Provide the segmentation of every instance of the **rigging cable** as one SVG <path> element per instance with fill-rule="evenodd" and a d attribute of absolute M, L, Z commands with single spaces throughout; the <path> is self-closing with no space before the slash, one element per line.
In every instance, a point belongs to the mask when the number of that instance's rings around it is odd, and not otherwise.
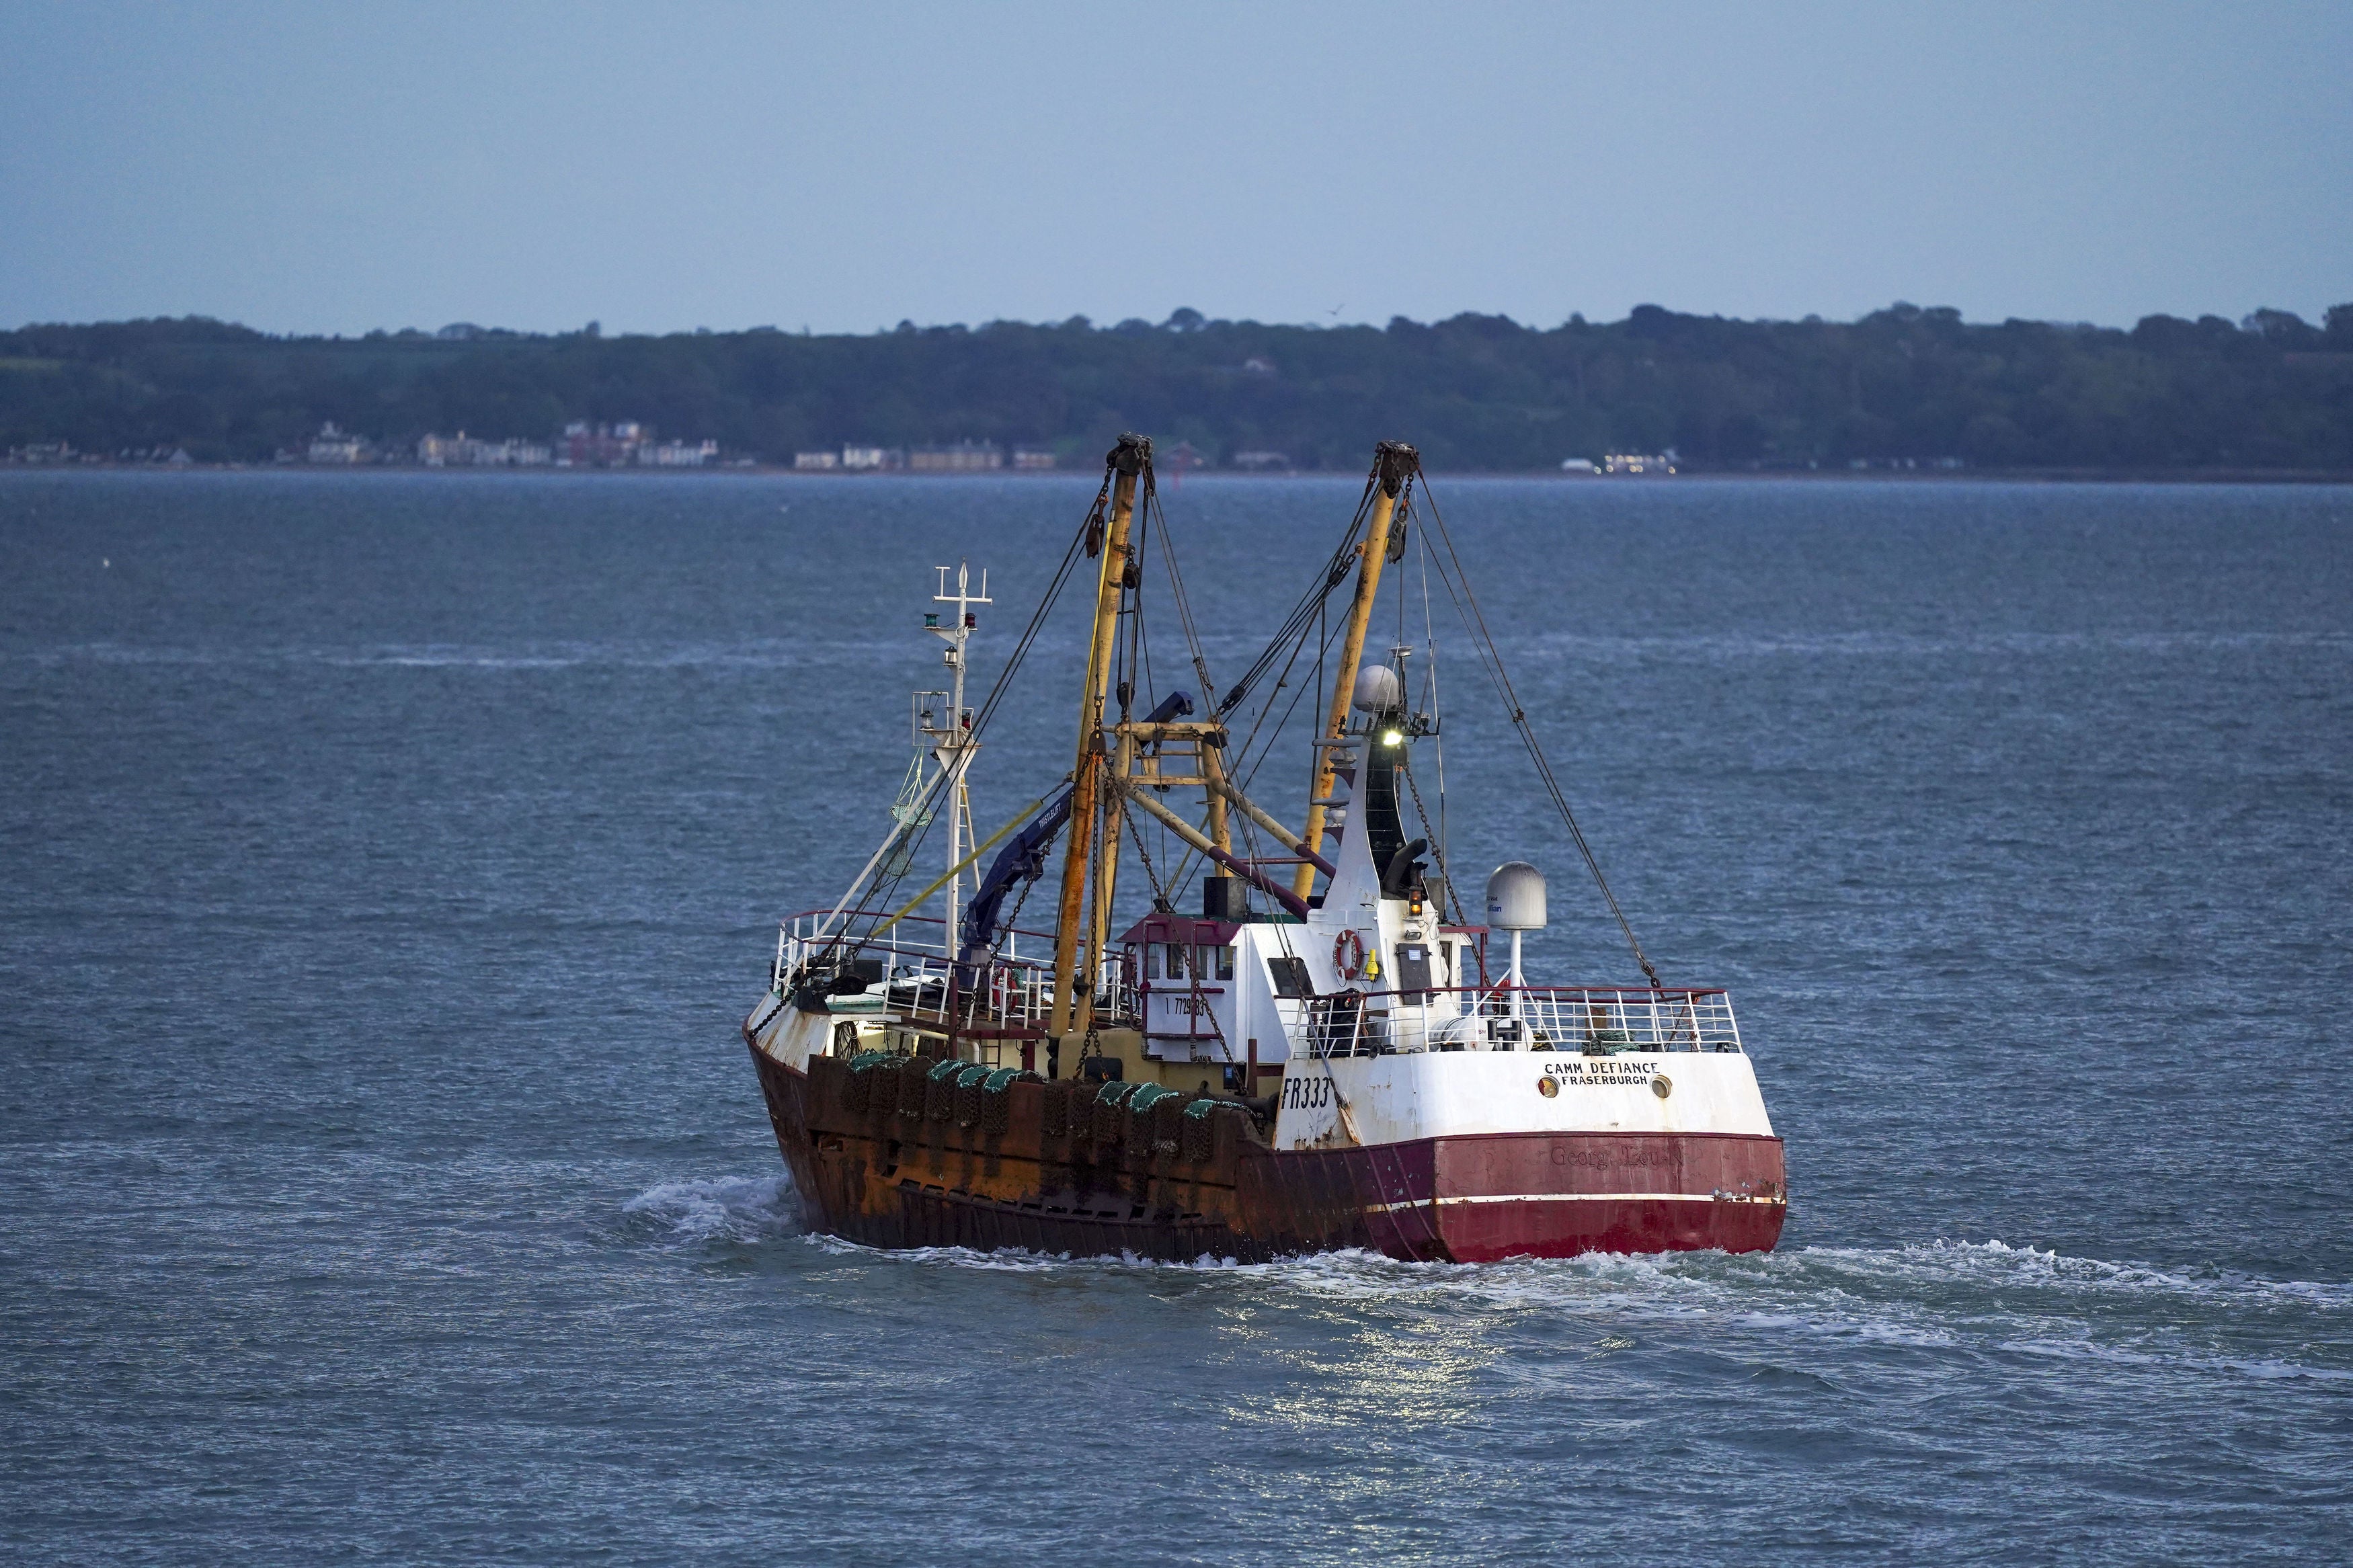
<path fill-rule="evenodd" d="M 1312 689 L 1320 693 L 1323 682 L 1323 658 L 1338 629 L 1330 626 L 1327 621 L 1317 644 L 1316 680 L 1298 686 L 1287 708 L 1253 758 L 1249 755 L 1266 720 L 1273 711 L 1273 692 L 1262 706 L 1240 746 L 1233 749 L 1237 763 L 1229 772 L 1229 783 L 1247 795 L 1258 770 L 1270 756 L 1303 700 Z M 1304 635 L 1293 645 L 1291 656 L 1276 683 L 1274 693 L 1283 689 L 1308 641 Z M 1190 873 L 1193 852 L 1188 847 L 1187 856 L 1179 864 L 1176 883 L 1181 888 Z"/>
<path fill-rule="evenodd" d="M 1201 700 L 1208 711 L 1219 712 L 1218 693 L 1208 671 L 1199 635 L 1193 616 L 1167 525 L 1157 494 L 1156 480 L 1152 481 L 1146 496 L 1146 507 L 1156 523 L 1155 532 L 1168 574 L 1172 597 L 1192 664 L 1201 687 Z"/>
<path fill-rule="evenodd" d="M 1157 695 L 1152 689 L 1147 637 L 1145 630 L 1140 558 L 1150 526 L 1151 511 L 1139 504 L 1133 509 L 1129 551 L 1122 570 L 1114 633 L 1117 647 L 1114 661 L 1118 673 L 1116 695 L 1121 723 L 1131 720 L 1138 660 L 1142 658 L 1147 711 Z M 1139 476 L 1139 488 L 1152 484 L 1152 471 L 1148 457 Z"/>
<path fill-rule="evenodd" d="M 1322 570 L 1320 580 L 1311 583 L 1267 645 L 1239 681 L 1211 706 L 1211 716 L 1221 721 L 1242 704 L 1276 659 L 1289 650 L 1275 689 L 1278 692 L 1287 681 L 1314 626 L 1324 627 L 1317 639 L 1316 689 L 1322 689 L 1324 656 L 1331 641 L 1327 612 L 1329 597 L 1362 552 L 1360 542 L 1381 476 L 1377 461 L 1368 475 L 1355 514 Z M 1245 791 L 1297 707 L 1304 688 L 1293 697 L 1257 761 L 1245 763 L 1250 749 L 1273 709 L 1273 693 L 1261 707 L 1228 772 L 1229 781 Z M 1172 555 L 1170 563 L 1172 579 L 1208 700 L 1214 692 L 1193 633 Z M 1189 847 L 1179 862 L 1176 885 L 1181 889 L 1190 873 L 1194 853 Z"/>
<path fill-rule="evenodd" d="M 1333 590 L 1344 580 L 1356 558 L 1355 546 L 1368 517 L 1378 476 L 1376 468 L 1348 528 L 1327 562 L 1320 583 L 1312 584 L 1286 617 L 1263 651 L 1215 707 L 1220 719 L 1240 705 L 1254 686 L 1293 639 L 1303 637 L 1309 623 L 1320 613 Z"/>
<path fill-rule="evenodd" d="M 1067 585 L 1079 559 L 1100 549 L 1103 512 L 1112 487 L 1113 465 L 1107 461 L 1103 479 L 1092 507 L 1073 539 L 1047 589 L 965 736 L 965 746 L 976 745 L 1033 647 L 1046 619 Z M 847 922 L 839 931 L 828 929 L 865 892 L 879 892 L 885 904 L 905 874 L 878 877 L 870 888 L 866 885 L 882 858 L 878 852 L 820 924 L 816 941 L 823 942 L 820 952 L 845 946 L 849 933 Z M 912 867 L 914 849 L 920 847 L 936 814 L 932 799 L 955 770 L 943 769 L 914 805 L 926 813 L 924 820 L 914 827 L 906 847 L 905 866 Z M 881 919 L 883 910 L 860 910 L 852 913 Z"/>
<path fill-rule="evenodd" d="M 1556 775 L 1518 700 L 1434 498 L 1430 496 L 1432 524 L 1446 554 L 1438 560 L 1439 575 L 1463 618 L 1486 671 L 1504 700 L 1506 710 L 1589 873 L 1654 992 L 1665 989 L 1653 965 L 1645 954 L 1576 819 Z"/>
<path fill-rule="evenodd" d="M 1429 590 L 1430 546 L 1426 531 L 1420 541 L 1421 580 L 1428 655 L 1425 669 L 1425 691 L 1431 725 L 1439 807 L 1435 837 L 1440 872 L 1461 923 L 1470 923 L 1451 872 L 1442 710 L 1438 677 L 1439 659 L 1436 646 L 1434 616 Z M 1413 787 L 1415 804 L 1426 829 L 1432 826 L 1409 771 L 1409 784 Z"/>

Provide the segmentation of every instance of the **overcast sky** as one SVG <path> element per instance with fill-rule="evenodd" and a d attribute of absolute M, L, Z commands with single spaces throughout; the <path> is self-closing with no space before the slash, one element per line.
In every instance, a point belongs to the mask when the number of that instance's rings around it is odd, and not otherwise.
<path fill-rule="evenodd" d="M 1901 298 L 1965 312 L 2126 324 L 2147 312 L 2318 311 L 2353 297 L 2353 4 L 1459 5 L 129 5 L 0 0 L 0 324 L 204 313 L 277 331 L 354 331 L 465 321 L 519 328 L 874 330 L 898 321 L 1165 318 L 1175 307 L 1277 321 L 1374 321 L 1486 310 L 1536 323 L 1619 317 L 1638 301 L 1730 316 L 1852 316 Z"/>

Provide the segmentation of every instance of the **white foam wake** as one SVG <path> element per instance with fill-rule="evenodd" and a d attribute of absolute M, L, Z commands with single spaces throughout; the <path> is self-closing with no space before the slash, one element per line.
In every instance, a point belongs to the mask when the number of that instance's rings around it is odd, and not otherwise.
<path fill-rule="evenodd" d="M 728 1241 L 747 1244 L 790 1234 L 797 1228 L 797 1205 L 790 1176 L 780 1173 L 773 1176 L 679 1180 L 659 1184 L 624 1203 L 621 1211 L 638 1226 L 675 1240 L 690 1242 Z"/>
<path fill-rule="evenodd" d="M 1998 1240 L 1927 1242 L 1884 1247 L 1805 1247 L 1770 1254 L 1676 1253 L 1465 1265 L 1402 1263 L 1367 1252 L 1338 1252 L 1254 1265 L 1207 1258 L 1185 1264 L 935 1247 L 884 1252 L 812 1234 L 804 1242 L 835 1256 L 864 1255 L 878 1265 L 1026 1273 L 1060 1271 L 1164 1281 L 1190 1279 L 1207 1289 L 1314 1300 L 1363 1314 L 1367 1321 L 1431 1318 L 1614 1333 L 1726 1333 L 1755 1342 L 1840 1342 L 1979 1357 L 2080 1360 L 2270 1378 L 2353 1379 L 2353 1284 L 2271 1279 L 2230 1270 L 2167 1268 L 2081 1258 Z"/>

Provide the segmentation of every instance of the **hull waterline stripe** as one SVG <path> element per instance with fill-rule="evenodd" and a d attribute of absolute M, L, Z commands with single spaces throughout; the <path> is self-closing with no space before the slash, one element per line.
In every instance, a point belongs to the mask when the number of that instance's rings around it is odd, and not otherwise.
<path fill-rule="evenodd" d="M 1711 1204 L 1719 1202 L 1747 1205 L 1785 1205 L 1785 1199 L 1694 1194 L 1633 1192 L 1626 1193 L 1492 1194 L 1461 1195 L 1390 1204 L 1363 1205 L 1366 1213 L 1396 1213 L 1434 1206 L 1487 1204 L 1539 1204 L 1657 1201 Z"/>

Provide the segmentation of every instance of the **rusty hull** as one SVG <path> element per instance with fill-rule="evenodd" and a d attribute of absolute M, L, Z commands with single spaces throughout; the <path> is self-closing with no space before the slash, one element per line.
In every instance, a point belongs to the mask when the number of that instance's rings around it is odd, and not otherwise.
<path fill-rule="evenodd" d="M 911 1110 L 901 1104 L 901 1072 L 878 1074 L 859 1105 L 848 1062 L 819 1055 L 805 1076 L 751 1046 L 774 1131 L 814 1228 L 881 1248 L 943 1246 L 1182 1260 L 1208 1256 L 1250 1261 L 1356 1247 L 1406 1260 L 1472 1262 L 1599 1251 L 1767 1250 L 1776 1245 L 1786 1213 L 1781 1140 L 1767 1136 L 1676 1133 L 1511 1133 L 1430 1138 L 1391 1144 L 1275 1152 L 1240 1106 L 1222 1105 L 1188 1131 L 1182 1114 L 1192 1095 L 1164 1100 L 1144 1114 L 1073 1100 L 1093 1087 L 1017 1081 L 985 1108 L 972 1088 L 959 1105 L 936 1093 Z"/>

